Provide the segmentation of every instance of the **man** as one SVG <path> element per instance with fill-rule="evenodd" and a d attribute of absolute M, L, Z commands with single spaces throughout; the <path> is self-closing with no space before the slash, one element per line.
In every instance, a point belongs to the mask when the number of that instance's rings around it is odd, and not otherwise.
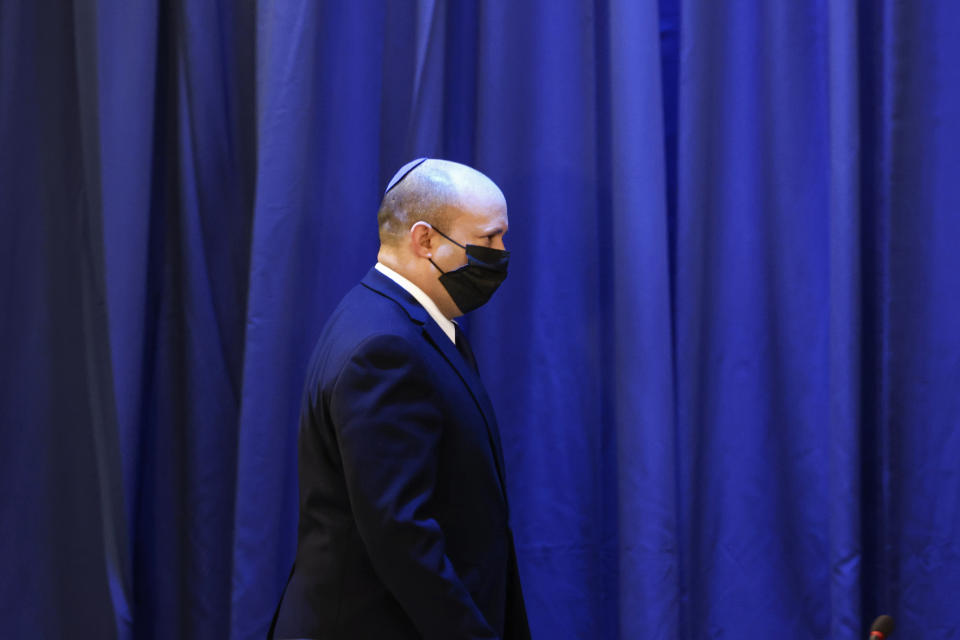
<path fill-rule="evenodd" d="M 299 443 L 300 516 L 296 562 L 274 620 L 274 637 L 357 640 L 530 638 L 510 526 L 498 427 L 468 344 L 453 319 L 485 303 L 506 276 L 508 255 L 502 242 L 509 222 L 503 193 L 486 176 L 464 165 L 436 159 L 418 159 L 405 166 L 390 180 L 378 214 L 381 244 L 376 266 L 342 301 L 326 325 L 311 359 L 302 409 Z"/>

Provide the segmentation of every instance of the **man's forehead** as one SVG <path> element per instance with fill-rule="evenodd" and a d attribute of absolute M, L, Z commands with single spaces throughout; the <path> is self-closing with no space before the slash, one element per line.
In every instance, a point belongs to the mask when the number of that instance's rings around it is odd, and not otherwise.
<path fill-rule="evenodd" d="M 493 231 L 500 227 L 504 232 L 508 225 L 508 216 L 505 204 L 501 202 L 490 202 L 485 206 L 470 207 L 460 206 L 452 207 L 450 212 L 453 216 L 454 224 L 468 226 L 476 230 Z"/>

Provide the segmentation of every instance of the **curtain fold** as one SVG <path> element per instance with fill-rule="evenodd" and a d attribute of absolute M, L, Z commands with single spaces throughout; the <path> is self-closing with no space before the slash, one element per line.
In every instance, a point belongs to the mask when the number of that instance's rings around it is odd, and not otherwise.
<path fill-rule="evenodd" d="M 861 224 L 861 177 L 863 153 L 860 132 L 859 30 L 857 7 L 837 3 L 830 5 L 827 39 L 829 150 L 828 263 L 828 371 L 829 407 L 827 455 L 828 467 L 827 487 L 835 497 L 830 503 L 827 532 L 829 591 L 830 598 L 829 621 L 830 637 L 854 636 L 860 626 L 861 532 L 861 453 L 859 442 L 862 346 L 860 329 L 862 307 L 861 292 L 862 272 L 860 236 Z"/>
<path fill-rule="evenodd" d="M 84 4 L 43 2 L 0 4 L 0 227 L 0 489 L 0 611 L 5 635 L 13 637 L 63 637 L 73 634 L 109 639 L 119 637 L 130 616 L 124 590 L 129 586 L 113 381 L 108 338 L 101 204 L 95 17 Z"/>

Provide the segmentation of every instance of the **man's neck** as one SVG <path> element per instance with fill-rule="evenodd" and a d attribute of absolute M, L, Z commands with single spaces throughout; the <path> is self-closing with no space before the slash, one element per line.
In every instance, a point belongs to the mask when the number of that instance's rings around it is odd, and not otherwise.
<path fill-rule="evenodd" d="M 420 260 L 406 260 L 402 259 L 392 252 L 381 248 L 378 254 L 377 261 L 416 286 L 433 301 L 437 308 L 450 321 L 460 313 L 450 314 L 444 307 L 444 301 L 438 301 L 436 290 L 438 286 L 437 280 L 433 273 L 423 273 L 422 265 Z M 431 269 L 435 268 L 431 265 L 427 264 Z"/>
<path fill-rule="evenodd" d="M 451 341 L 456 342 L 455 335 L 456 331 L 455 324 L 450 318 L 446 317 L 429 296 L 418 286 L 388 266 L 378 261 L 375 268 L 402 288 L 406 290 L 426 311 Z"/>

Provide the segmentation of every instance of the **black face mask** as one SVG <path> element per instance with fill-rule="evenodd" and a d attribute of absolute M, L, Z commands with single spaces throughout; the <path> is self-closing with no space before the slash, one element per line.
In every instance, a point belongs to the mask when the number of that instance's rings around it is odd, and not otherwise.
<path fill-rule="evenodd" d="M 465 249 L 468 260 L 467 264 L 455 270 L 445 272 L 430 258 L 431 263 L 442 273 L 439 280 L 462 313 L 467 313 L 481 306 L 487 302 L 507 276 L 509 252 L 478 245 L 462 245 L 434 227 L 439 234 L 452 243 Z"/>

